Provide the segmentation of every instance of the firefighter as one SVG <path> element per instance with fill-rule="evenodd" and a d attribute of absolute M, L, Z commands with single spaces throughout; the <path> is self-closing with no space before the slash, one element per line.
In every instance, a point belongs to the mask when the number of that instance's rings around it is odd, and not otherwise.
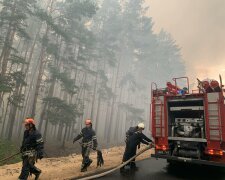
<path fill-rule="evenodd" d="M 140 148 L 140 143 L 142 143 L 148 145 L 152 143 L 152 140 L 145 136 L 142 132 L 144 130 L 145 126 L 143 123 L 139 123 L 138 126 L 134 127 L 131 127 L 126 133 L 126 144 L 125 151 L 123 157 L 123 162 L 125 162 L 131 158 L 132 157 L 136 155 L 137 147 Z M 129 162 L 130 169 L 134 169 L 137 170 L 135 159 L 130 163 Z M 122 173 L 124 171 L 124 167 L 122 167 L 121 170 Z"/>
<path fill-rule="evenodd" d="M 221 92 L 221 89 L 219 85 L 219 82 L 215 80 L 213 80 L 210 82 L 210 86 L 214 91 L 215 92 Z"/>
<path fill-rule="evenodd" d="M 78 140 L 82 138 L 82 144 L 81 142 L 82 148 L 82 155 L 83 159 L 81 167 L 81 172 L 83 172 L 87 171 L 87 167 L 89 167 L 91 165 L 92 161 L 89 157 L 91 149 L 96 150 L 98 143 L 97 145 L 97 140 L 95 131 L 92 128 L 92 121 L 90 119 L 86 119 L 85 122 L 86 127 L 81 130 L 80 134 L 76 137 L 74 138 L 73 143 L 74 143 Z"/>
<path fill-rule="evenodd" d="M 213 90 L 210 86 L 210 84 L 207 80 L 203 80 L 205 81 L 202 81 L 202 87 L 204 88 L 204 92 L 209 93 L 213 92 Z"/>
<path fill-rule="evenodd" d="M 37 180 L 39 177 L 42 171 L 35 166 L 35 162 L 37 162 L 37 159 L 41 159 L 43 158 L 43 154 L 44 144 L 41 134 L 36 130 L 35 123 L 34 119 L 30 118 L 26 118 L 24 122 L 25 129 L 22 144 L 20 150 L 22 154 L 22 168 L 21 173 L 19 177 L 19 180 L 27 180 L 28 176 L 34 174 L 35 176 L 35 180 Z"/>

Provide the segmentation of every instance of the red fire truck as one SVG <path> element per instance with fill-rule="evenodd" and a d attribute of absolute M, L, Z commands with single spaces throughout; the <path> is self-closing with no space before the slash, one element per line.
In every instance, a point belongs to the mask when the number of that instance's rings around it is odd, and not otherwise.
<path fill-rule="evenodd" d="M 190 91 L 189 88 L 189 81 L 187 77 L 174 78 L 172 83 L 168 82 L 166 88 L 158 88 L 156 83 L 152 83 L 151 119 L 152 121 L 152 134 L 155 141 L 155 154 L 152 155 L 153 157 L 166 159 L 170 163 L 178 161 L 201 164 L 220 166 L 225 166 L 225 116 L 224 91 L 220 75 L 220 83 L 214 80 L 208 81 L 209 80 L 202 81 L 198 80 L 198 89 Z M 178 83 L 181 81 L 186 84 L 184 88 L 178 87 Z"/>

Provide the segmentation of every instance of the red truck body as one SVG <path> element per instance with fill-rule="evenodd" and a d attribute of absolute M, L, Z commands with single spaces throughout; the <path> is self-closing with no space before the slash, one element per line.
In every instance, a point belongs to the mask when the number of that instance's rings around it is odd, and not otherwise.
<path fill-rule="evenodd" d="M 175 85 L 167 84 L 167 88 L 163 89 L 158 89 L 156 84 L 152 83 L 151 119 L 152 135 L 155 140 L 155 153 L 153 157 L 166 159 L 170 162 L 178 161 L 219 166 L 225 166 L 225 109 L 222 80 L 219 88 L 210 92 L 206 92 L 201 86 L 203 82 L 199 81 L 199 85 L 196 91 L 189 92 L 189 81 L 187 77 L 173 78 Z M 187 88 L 184 90 L 177 86 L 177 81 L 184 78 L 187 82 Z"/>

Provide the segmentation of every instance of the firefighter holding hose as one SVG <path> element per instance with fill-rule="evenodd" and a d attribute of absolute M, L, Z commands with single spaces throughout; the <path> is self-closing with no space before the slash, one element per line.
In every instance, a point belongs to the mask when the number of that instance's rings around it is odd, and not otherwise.
<path fill-rule="evenodd" d="M 92 121 L 89 119 L 88 118 L 85 122 L 86 127 L 82 129 L 78 136 L 74 138 L 73 143 L 74 143 L 78 140 L 82 138 L 82 144 L 81 142 L 82 148 L 82 155 L 83 159 L 81 167 L 81 172 L 83 172 L 87 171 L 87 168 L 91 165 L 92 161 L 89 157 L 91 149 L 96 150 L 98 145 L 95 131 L 92 128 Z"/>
<path fill-rule="evenodd" d="M 131 158 L 136 155 L 137 147 L 140 148 L 140 143 L 146 144 L 147 145 L 152 144 L 152 140 L 145 136 L 142 132 L 143 131 L 145 127 L 144 123 L 139 123 L 138 126 L 134 127 L 130 127 L 130 128 L 126 133 L 126 144 L 125 151 L 123 157 L 123 162 L 125 162 Z M 129 163 L 130 169 L 136 170 L 138 169 L 136 166 L 135 159 Z M 121 170 L 122 173 L 125 170 L 123 166 L 120 170 Z"/>

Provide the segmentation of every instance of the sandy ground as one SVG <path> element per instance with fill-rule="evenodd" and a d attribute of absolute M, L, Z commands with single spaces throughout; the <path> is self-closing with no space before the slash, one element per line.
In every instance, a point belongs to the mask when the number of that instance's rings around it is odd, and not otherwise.
<path fill-rule="evenodd" d="M 78 176 L 86 175 L 86 174 L 95 172 L 96 170 L 100 170 L 107 169 L 111 167 L 115 167 L 121 163 L 122 156 L 124 151 L 124 147 L 120 146 L 122 147 L 115 147 L 108 149 L 106 149 L 102 150 L 105 163 L 103 167 L 100 167 L 96 168 L 96 161 L 97 153 L 92 151 L 91 155 L 91 159 L 93 159 L 94 160 L 92 164 L 88 169 L 88 172 L 84 173 L 80 173 L 80 169 L 82 158 L 80 154 L 73 154 L 69 156 L 65 157 L 55 158 L 47 158 L 43 159 L 36 164 L 38 168 L 42 169 L 42 173 L 40 177 L 40 180 L 59 180 L 66 179 Z M 17 163 L 17 164 L 6 165 L 4 166 L 0 166 L 0 180 L 14 180 L 18 178 L 21 168 L 21 163 Z M 137 158 L 137 160 L 141 160 L 150 157 L 152 150 L 148 150 Z M 29 178 L 30 179 L 34 179 L 34 176 Z M 142 146 L 141 149 L 145 147 L 146 146 Z"/>

